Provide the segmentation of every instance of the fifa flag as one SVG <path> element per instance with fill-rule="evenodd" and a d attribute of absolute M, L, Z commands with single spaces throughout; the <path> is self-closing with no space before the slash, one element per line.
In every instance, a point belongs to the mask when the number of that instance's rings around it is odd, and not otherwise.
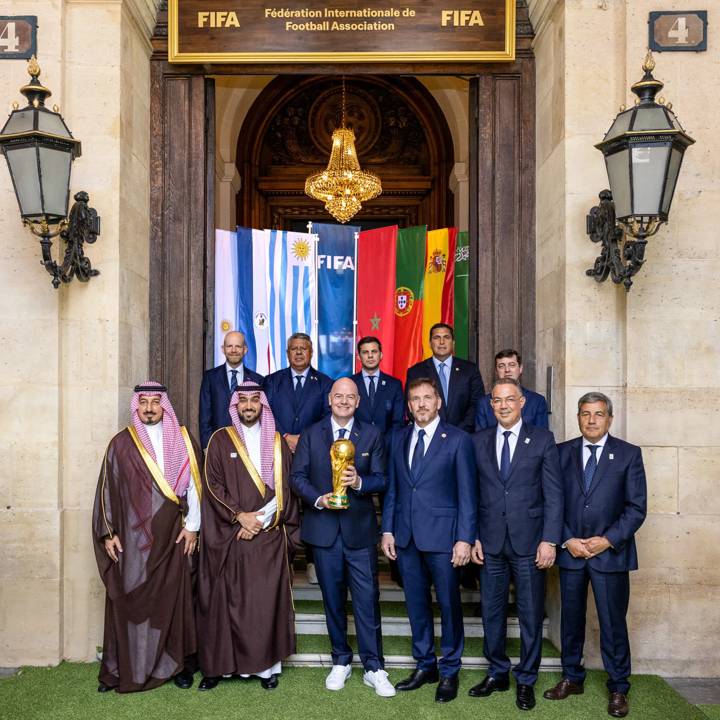
<path fill-rule="evenodd" d="M 313 347 L 317 347 L 317 317 L 316 242 L 312 234 L 270 230 L 265 232 L 268 237 L 267 270 L 267 301 L 269 332 L 270 372 L 287 367 L 288 363 L 286 352 L 287 340 L 293 333 L 301 332 L 311 336 Z"/>

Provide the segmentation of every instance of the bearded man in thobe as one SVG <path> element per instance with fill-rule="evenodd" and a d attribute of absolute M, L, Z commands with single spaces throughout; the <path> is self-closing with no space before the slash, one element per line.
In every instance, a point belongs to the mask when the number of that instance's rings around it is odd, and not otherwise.
<path fill-rule="evenodd" d="M 198 467 L 199 449 L 185 428 L 180 426 L 164 387 L 155 381 L 136 386 L 131 403 L 131 423 L 111 440 L 104 457 L 97 488 L 93 513 L 93 538 L 98 569 L 106 591 L 104 638 L 98 691 L 132 692 L 152 689 L 173 678 L 178 687 L 186 689 L 192 685 L 193 674 L 186 668 L 186 660 L 196 653 L 196 642 L 191 580 L 191 554 L 195 551 L 200 523 L 201 480 Z"/>
<path fill-rule="evenodd" d="M 250 381 L 239 386 L 232 396 L 229 409 L 232 425 L 214 432 L 208 444 L 205 468 L 205 490 L 202 503 L 203 524 L 198 581 L 199 662 L 204 676 L 199 686 L 199 690 L 212 690 L 224 676 L 258 676 L 264 689 L 276 689 L 282 660 L 295 652 L 294 615 L 288 554 L 297 547 L 299 540 L 299 519 L 298 504 L 289 487 L 291 453 L 285 441 L 275 428 L 274 418 L 266 397 L 258 385 Z"/>

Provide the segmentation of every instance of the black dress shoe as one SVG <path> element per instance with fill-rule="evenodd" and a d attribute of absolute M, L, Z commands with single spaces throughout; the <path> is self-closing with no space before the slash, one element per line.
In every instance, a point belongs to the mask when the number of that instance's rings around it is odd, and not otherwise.
<path fill-rule="evenodd" d="M 435 701 L 441 703 L 446 703 L 452 701 L 457 697 L 458 689 L 458 678 L 457 675 L 452 677 L 441 677 L 435 695 Z"/>
<path fill-rule="evenodd" d="M 115 688 L 112 687 L 102 682 L 100 682 L 97 689 L 97 692 L 102 693 L 106 693 L 114 690 Z"/>
<path fill-rule="evenodd" d="M 507 676 L 503 678 L 497 678 L 487 675 L 482 682 L 472 687 L 467 693 L 472 697 L 487 697 L 497 691 L 501 692 L 509 690 L 509 679 Z"/>
<path fill-rule="evenodd" d="M 188 689 L 192 686 L 194 677 L 193 673 L 186 670 L 184 670 L 179 673 L 175 675 L 173 679 L 176 686 L 181 689 Z"/>
<path fill-rule="evenodd" d="M 198 690 L 202 691 L 211 690 L 215 688 L 220 682 L 221 678 L 217 676 L 204 676 L 198 686 Z"/>
<path fill-rule="evenodd" d="M 279 679 L 277 674 L 273 674 L 268 678 L 261 678 L 261 685 L 265 690 L 271 690 L 277 688 L 279 684 Z"/>
<path fill-rule="evenodd" d="M 399 691 L 410 691 L 415 690 L 428 683 L 436 683 L 439 679 L 439 674 L 437 668 L 430 670 L 417 669 L 407 678 L 397 683 L 394 687 Z"/>
<path fill-rule="evenodd" d="M 534 687 L 529 685 L 517 684 L 516 704 L 519 709 L 524 710 L 530 710 L 535 707 L 536 702 L 535 700 Z"/>

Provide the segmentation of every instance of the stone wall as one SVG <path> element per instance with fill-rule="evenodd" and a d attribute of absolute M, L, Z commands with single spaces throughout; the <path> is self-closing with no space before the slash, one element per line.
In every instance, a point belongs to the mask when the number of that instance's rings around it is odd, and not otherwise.
<path fill-rule="evenodd" d="M 629 294 L 608 282 L 600 285 L 583 275 L 599 251 L 585 235 L 585 215 L 608 183 L 601 153 L 592 146 L 601 140 L 621 104 L 634 102 L 629 86 L 641 77 L 647 39 L 648 12 L 678 7 L 668 0 L 622 2 L 618 0 L 540 0 L 529 3 L 536 33 L 538 166 L 537 240 L 538 244 L 538 369 L 553 365 L 556 371 L 553 428 L 559 440 L 576 436 L 576 399 L 589 388 L 609 393 L 617 408 L 612 432 L 642 446 L 648 476 L 649 516 L 638 536 L 641 570 L 633 575 L 629 620 L 635 671 L 694 676 L 720 675 L 720 652 L 715 641 L 720 631 L 720 614 L 716 600 L 720 583 L 716 549 L 720 536 L 720 503 L 714 487 L 720 477 L 720 437 L 717 400 L 720 395 L 720 297 L 716 280 L 720 259 L 716 228 L 720 195 L 720 141 L 711 128 L 720 110 L 717 52 L 656 54 L 655 76 L 666 84 L 662 95 L 672 102 L 682 125 L 698 143 L 687 151 L 668 222 L 648 244 L 647 261 Z M 589 626 L 588 663 L 600 667 L 597 623 L 593 616 Z M 554 638 L 558 640 L 557 578 L 552 579 L 550 608 Z M 718 47 L 720 30 L 710 23 L 708 48 Z"/>

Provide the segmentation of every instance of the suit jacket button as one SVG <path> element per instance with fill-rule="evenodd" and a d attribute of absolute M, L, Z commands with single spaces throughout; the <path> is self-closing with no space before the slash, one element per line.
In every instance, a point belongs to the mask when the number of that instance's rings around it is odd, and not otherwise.
<path fill-rule="evenodd" d="M 505 495 L 508 495 L 509 493 L 510 492 L 506 490 L 505 493 Z"/>
<path fill-rule="evenodd" d="M 416 492 L 416 488 L 413 488 L 413 492 Z"/>
<path fill-rule="evenodd" d="M 590 506 L 586 504 L 585 507 L 585 509 L 588 509 Z"/>
<path fill-rule="evenodd" d="M 501 514 L 502 517 L 505 517 L 506 515 L 505 511 L 504 513 L 503 511 Z"/>

